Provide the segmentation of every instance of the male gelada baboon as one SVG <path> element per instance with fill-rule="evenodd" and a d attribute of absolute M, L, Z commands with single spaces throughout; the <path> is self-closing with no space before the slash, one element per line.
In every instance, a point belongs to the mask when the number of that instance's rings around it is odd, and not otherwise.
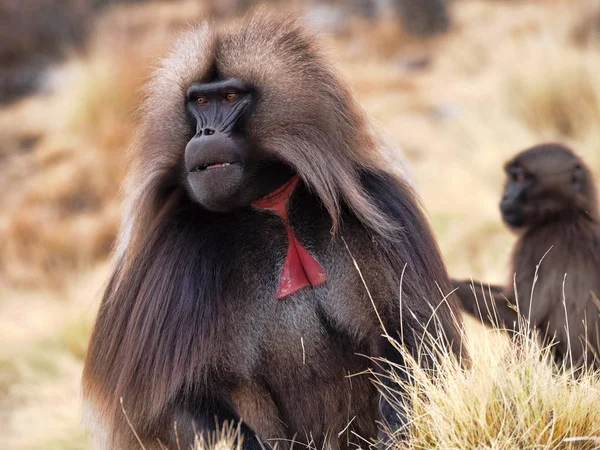
<path fill-rule="evenodd" d="M 376 437 L 378 420 L 396 427 L 403 421 L 377 393 L 369 375 L 358 375 L 377 365 L 367 357 L 384 358 L 402 366 L 402 357 L 383 336 L 384 331 L 400 341 L 429 367 L 433 350 L 423 338 L 426 330 L 445 341 L 459 357 L 461 342 L 458 304 L 442 295 L 452 288 L 432 233 L 412 191 L 387 162 L 365 118 L 346 87 L 320 53 L 312 37 L 294 17 L 277 17 L 261 13 L 225 29 L 205 23 L 184 35 L 146 88 L 141 124 L 132 151 L 133 168 L 129 178 L 125 219 L 117 253 L 118 261 L 104 297 L 90 343 L 82 384 L 101 449 L 138 449 L 134 429 L 146 449 L 191 447 L 194 433 L 207 434 L 226 423 L 240 423 L 244 449 L 258 449 L 267 444 L 287 448 L 292 440 L 343 449 Z"/>
<path fill-rule="evenodd" d="M 477 300 L 470 287 L 470 282 L 456 282 L 461 300 L 466 310 L 494 324 L 498 323 L 514 332 L 529 320 L 532 327 L 538 329 L 547 342 L 555 338 L 553 352 L 558 362 L 563 361 L 568 365 L 581 366 L 587 361 L 592 365 L 600 345 L 600 321 L 598 296 L 600 292 L 600 226 L 595 188 L 591 173 L 580 158 L 562 144 L 537 145 L 518 154 L 504 165 L 507 178 L 500 208 L 504 222 L 519 235 L 513 252 L 511 273 L 515 274 L 506 287 L 484 285 L 482 293 L 480 282 L 475 282 Z M 534 285 L 536 269 L 539 277 Z M 571 354 L 567 352 L 570 342 Z"/>

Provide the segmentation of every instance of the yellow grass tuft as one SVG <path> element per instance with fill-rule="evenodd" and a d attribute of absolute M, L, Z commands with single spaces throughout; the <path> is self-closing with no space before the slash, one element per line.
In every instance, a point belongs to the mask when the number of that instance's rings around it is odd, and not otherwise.
<path fill-rule="evenodd" d="M 398 448 L 423 449 L 495 449 L 500 450 L 535 449 L 591 449 L 600 447 L 600 374 L 587 372 L 575 380 L 568 371 L 553 371 L 549 349 L 540 349 L 535 340 L 522 333 L 517 340 L 519 345 L 498 344 L 499 340 L 506 340 L 498 330 L 487 329 L 471 337 L 472 367 L 468 370 L 462 369 L 450 358 L 442 358 L 439 375 L 432 378 L 412 360 L 409 369 L 415 379 L 405 398 L 413 407 L 409 427 L 410 431 L 406 442 L 396 441 Z"/>

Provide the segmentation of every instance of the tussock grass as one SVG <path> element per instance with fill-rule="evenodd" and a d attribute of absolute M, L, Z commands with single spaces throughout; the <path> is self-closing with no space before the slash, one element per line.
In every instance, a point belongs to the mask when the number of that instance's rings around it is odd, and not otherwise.
<path fill-rule="evenodd" d="M 74 59 L 58 70 L 54 77 L 61 80 L 54 94 L 35 103 L 23 115 L 44 117 L 43 126 L 34 125 L 42 138 L 24 165 L 20 179 L 24 183 L 16 189 L 14 184 L 6 186 L 9 207 L 0 220 L 0 283 L 21 286 L 49 286 L 55 288 L 65 288 L 65 274 L 85 269 L 108 256 L 118 229 L 119 211 L 118 191 L 127 168 L 126 151 L 136 125 L 135 109 L 142 95 L 141 89 L 156 60 L 179 30 L 204 12 L 198 2 L 189 2 L 175 7 L 166 3 L 113 8 L 98 19 L 87 53 Z"/>
<path fill-rule="evenodd" d="M 481 342 L 470 344 L 473 357 L 471 369 L 461 369 L 452 358 L 442 358 L 436 376 L 431 377 L 413 360 L 409 359 L 409 371 L 414 379 L 405 397 L 397 399 L 399 404 L 406 402 L 413 406 L 407 442 L 396 441 L 397 448 L 424 449 L 547 449 L 564 448 L 591 449 L 600 447 L 600 374 L 587 371 L 575 380 L 569 371 L 552 368 L 550 348 L 540 349 L 536 341 L 526 334 L 518 335 L 517 345 L 489 345 L 503 338 L 498 330 L 484 330 L 475 338 Z"/>
<path fill-rule="evenodd" d="M 517 116 L 523 120 L 534 132 L 550 134 L 561 138 L 582 138 L 591 128 L 600 126 L 600 65 L 597 58 L 574 56 L 562 53 L 559 58 L 550 56 L 543 65 L 539 64 L 521 71 L 511 79 L 509 90 L 511 95 L 510 101 Z"/>

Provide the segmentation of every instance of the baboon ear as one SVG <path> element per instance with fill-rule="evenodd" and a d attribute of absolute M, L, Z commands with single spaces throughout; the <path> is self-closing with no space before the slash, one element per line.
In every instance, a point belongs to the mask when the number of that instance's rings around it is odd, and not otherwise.
<path fill-rule="evenodd" d="M 572 185 L 575 192 L 580 192 L 582 188 L 585 174 L 584 173 L 584 169 L 578 164 L 574 167 L 572 175 Z"/>

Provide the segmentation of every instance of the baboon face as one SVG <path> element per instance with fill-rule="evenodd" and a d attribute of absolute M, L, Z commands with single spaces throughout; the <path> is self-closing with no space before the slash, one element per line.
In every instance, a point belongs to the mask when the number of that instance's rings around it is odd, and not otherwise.
<path fill-rule="evenodd" d="M 525 223 L 525 213 L 526 197 L 527 191 L 533 183 L 533 179 L 532 175 L 528 173 L 519 165 L 514 165 L 506 168 L 506 172 L 507 178 L 503 196 L 500 203 L 500 207 L 502 218 L 507 225 L 516 228 L 522 227 Z"/>
<path fill-rule="evenodd" d="M 566 217 L 571 213 L 591 213 L 594 209 L 595 195 L 589 172 L 577 156 L 567 148 L 556 144 L 545 144 L 523 151 L 506 164 L 505 171 L 507 178 L 500 206 L 502 217 L 506 224 L 515 229 L 528 227 L 548 221 Z"/>
<path fill-rule="evenodd" d="M 208 212 L 224 213 L 243 208 L 281 186 L 296 173 L 320 199 L 332 218 L 332 230 L 337 228 L 340 194 L 374 230 L 386 228 L 386 220 L 364 196 L 360 189 L 345 185 L 356 183 L 355 164 L 365 167 L 376 167 L 378 156 L 374 151 L 363 151 L 378 145 L 372 129 L 348 88 L 324 58 L 313 36 L 259 16 L 254 16 L 240 26 L 235 24 L 218 26 L 206 23 L 191 30 L 163 60 L 147 87 L 141 113 L 144 118 L 132 147 L 133 175 L 129 177 L 140 198 L 151 192 L 157 196 L 148 203 L 158 208 L 167 194 L 176 190 L 187 194 L 186 198 Z M 132 203 L 132 209 L 144 207 Z M 144 215 L 141 223 L 151 216 Z"/>
<path fill-rule="evenodd" d="M 278 185 L 291 175 L 291 170 L 273 157 L 268 157 L 257 142 L 249 137 L 248 123 L 256 104 L 256 93 L 251 87 L 236 79 L 217 79 L 206 82 L 193 83 L 187 90 L 186 106 L 191 128 L 194 134 L 186 146 L 184 156 L 185 184 L 192 199 L 208 210 L 222 212 L 246 205 Z"/>

